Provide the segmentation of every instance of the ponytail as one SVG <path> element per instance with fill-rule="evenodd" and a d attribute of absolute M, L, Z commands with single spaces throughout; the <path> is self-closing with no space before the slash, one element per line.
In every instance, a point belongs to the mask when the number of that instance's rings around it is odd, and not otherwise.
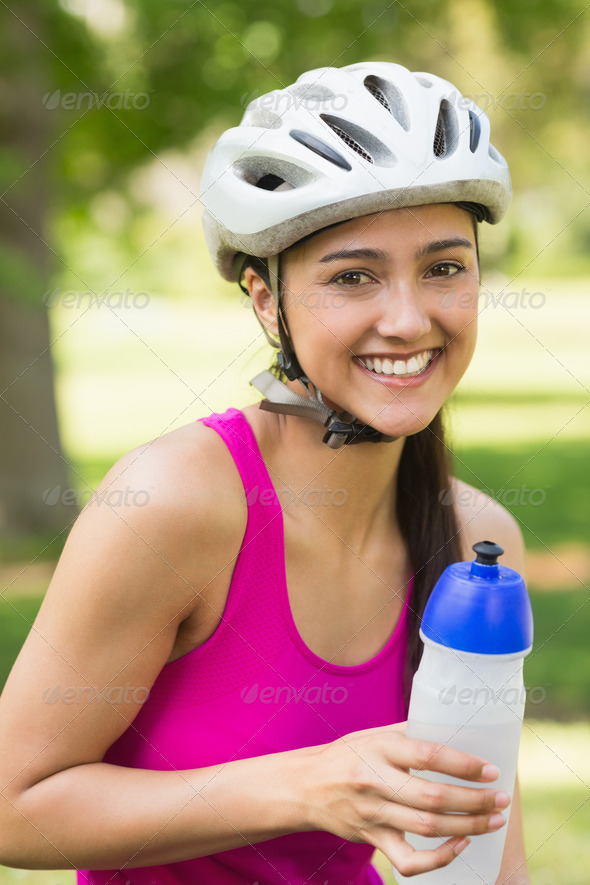
<path fill-rule="evenodd" d="M 446 567 L 461 558 L 457 521 L 449 492 L 452 474 L 452 456 L 445 442 L 443 415 L 441 409 L 427 428 L 406 438 L 399 466 L 397 502 L 397 516 L 401 532 L 407 548 L 414 577 L 411 600 L 408 609 L 408 646 L 404 684 L 406 705 L 409 701 L 412 679 L 421 659 L 423 647 L 419 634 L 421 620 L 426 603 L 436 582 Z"/>

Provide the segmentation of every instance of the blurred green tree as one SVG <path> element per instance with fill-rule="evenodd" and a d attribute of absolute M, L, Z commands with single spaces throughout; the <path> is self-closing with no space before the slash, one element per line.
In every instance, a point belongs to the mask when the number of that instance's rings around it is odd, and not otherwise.
<path fill-rule="evenodd" d="M 105 192 L 118 194 L 132 217 L 143 210 L 129 182 L 134 170 L 160 159 L 163 151 L 190 147 L 199 134 L 237 122 L 249 99 L 290 82 L 304 70 L 325 65 L 341 66 L 370 58 L 398 61 L 414 70 L 433 70 L 455 83 L 493 116 L 494 139 L 511 161 L 519 197 L 495 253 L 513 273 L 535 260 L 541 269 L 557 261 L 587 268 L 588 259 L 574 255 L 589 230 L 586 149 L 590 128 L 588 107 L 590 12 L 573 0 L 548 0 L 518 4 L 504 0 L 415 0 L 410 4 L 373 0 L 271 0 L 262 6 L 255 0 L 186 3 L 179 0 L 23 0 L 12 11 L 3 3 L 0 44 L 4 70 L 0 91 L 0 113 L 7 136 L 0 160 L 2 190 L 0 268 L 0 526 L 15 532 L 64 527 L 69 520 L 64 508 L 44 506 L 42 491 L 66 484 L 66 465 L 59 443 L 52 387 L 48 332 L 43 297 L 66 270 L 81 291 L 94 290 L 70 241 L 89 224 L 92 199 Z M 121 267 L 108 268 L 117 281 L 139 257 L 130 227 L 116 232 L 117 246 L 125 257 Z M 512 244 L 518 245 L 518 254 L 505 258 Z M 581 225 L 585 235 L 571 234 Z"/>

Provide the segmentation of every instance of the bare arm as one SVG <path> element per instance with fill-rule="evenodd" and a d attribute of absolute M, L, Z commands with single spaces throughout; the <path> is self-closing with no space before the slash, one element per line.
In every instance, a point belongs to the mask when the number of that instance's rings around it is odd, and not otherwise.
<path fill-rule="evenodd" d="M 182 861 L 258 842 L 305 829 L 306 819 L 298 781 L 305 768 L 305 754 L 297 750 L 195 770 L 179 772 L 138 770 L 95 762 L 72 767 L 51 775 L 10 800 L 13 810 L 12 816 L 4 810 L 3 863 L 30 868 L 48 869 L 79 868 L 102 869 L 134 868 Z"/>
<path fill-rule="evenodd" d="M 178 630 L 214 576 L 232 570 L 245 525 L 240 483 L 233 485 L 224 447 L 204 452 L 194 463 L 175 447 L 173 454 L 145 450 L 133 465 L 134 452 L 116 466 L 105 480 L 104 489 L 146 488 L 151 498 L 145 507 L 108 507 L 104 500 L 123 500 L 122 495 L 109 495 L 87 507 L 74 526 L 36 622 L 13 669 L 0 702 L 0 773 L 3 799 L 0 808 L 0 862 L 11 865 L 38 868 L 141 866 L 187 859 L 304 828 L 304 814 L 294 798 L 300 753 L 290 753 L 288 766 L 282 754 L 187 772 L 136 770 L 101 763 L 105 751 L 132 724 L 151 685 L 170 656 Z M 230 480 L 221 484 L 217 478 L 224 473 Z"/>
<path fill-rule="evenodd" d="M 517 778 L 513 797 L 501 870 L 496 885 L 530 885 L 530 879 L 527 867 L 522 822 L 522 814 L 519 784 Z"/>

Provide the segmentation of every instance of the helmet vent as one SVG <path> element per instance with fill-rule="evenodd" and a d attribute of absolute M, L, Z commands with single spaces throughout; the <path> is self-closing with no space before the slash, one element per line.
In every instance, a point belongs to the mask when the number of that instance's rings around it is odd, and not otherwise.
<path fill-rule="evenodd" d="M 438 157 L 444 156 L 446 147 L 445 140 L 445 135 L 442 117 L 442 113 L 439 113 L 436 126 L 433 147 L 434 154 Z"/>
<path fill-rule="evenodd" d="M 470 150 L 473 154 L 477 149 L 481 134 L 481 124 L 479 118 L 480 117 L 471 110 L 469 111 L 470 127 Z"/>
<path fill-rule="evenodd" d="M 273 174 L 266 174 L 259 179 L 256 183 L 256 187 L 270 191 L 278 189 L 280 186 L 286 184 L 283 178 Z"/>
<path fill-rule="evenodd" d="M 297 165 L 276 158 L 249 156 L 244 156 L 234 163 L 233 168 L 234 175 L 243 182 L 260 190 L 272 191 L 283 191 L 305 186 L 315 180 L 315 175 Z"/>
<path fill-rule="evenodd" d="M 291 130 L 290 135 L 292 138 L 326 160 L 343 169 L 350 171 L 351 167 L 344 157 L 324 142 L 311 134 L 301 130 Z"/>
<path fill-rule="evenodd" d="M 333 122 L 326 120 L 326 121 L 330 127 L 347 146 L 368 162 L 372 164 L 374 161 L 370 154 L 366 152 L 358 142 L 341 128 Z M 323 119 L 327 119 L 323 116 L 322 114 Z"/>
<path fill-rule="evenodd" d="M 433 143 L 433 153 L 438 158 L 448 157 L 453 153 L 457 145 L 457 138 L 458 134 L 456 118 L 451 105 L 447 100 L 443 99 L 440 105 L 435 131 Z"/>
<path fill-rule="evenodd" d="M 259 107 L 258 108 L 253 102 L 249 109 L 247 109 L 242 120 L 241 125 L 246 126 L 258 127 L 266 129 L 277 129 L 281 127 L 282 123 L 281 117 L 274 113 L 266 109 Z"/>
<path fill-rule="evenodd" d="M 367 78 L 364 85 L 367 89 L 380 104 L 390 113 L 393 113 L 387 99 L 382 91 L 371 78 Z"/>
<path fill-rule="evenodd" d="M 399 89 L 393 83 L 374 76 L 369 76 L 364 81 L 364 86 L 373 96 L 397 121 L 405 131 L 409 131 L 409 117 L 406 103 Z"/>
<path fill-rule="evenodd" d="M 494 147 L 493 145 L 489 144 L 488 153 L 491 159 L 497 163 L 502 163 L 504 162 L 502 157 L 499 153 Z"/>
<path fill-rule="evenodd" d="M 386 145 L 377 139 L 373 134 L 348 120 L 324 114 L 320 114 L 321 118 L 347 147 L 368 163 L 384 167 L 390 167 L 396 165 L 396 158 Z"/>
<path fill-rule="evenodd" d="M 308 103 L 312 104 L 316 104 L 329 101 L 333 101 L 336 97 L 332 90 L 316 82 L 317 83 L 309 83 L 295 84 L 288 89 L 288 94 L 296 99 L 300 103 L 304 104 Z"/>

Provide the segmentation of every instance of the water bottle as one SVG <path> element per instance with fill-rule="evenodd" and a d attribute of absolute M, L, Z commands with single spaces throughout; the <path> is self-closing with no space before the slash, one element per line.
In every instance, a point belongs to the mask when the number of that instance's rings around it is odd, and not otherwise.
<path fill-rule="evenodd" d="M 442 743 L 481 757 L 497 766 L 501 773 L 497 780 L 486 784 L 477 784 L 426 770 L 411 773 L 432 781 L 502 790 L 513 796 L 525 698 L 522 671 L 524 658 L 532 648 L 533 628 L 531 605 L 523 579 L 516 571 L 499 565 L 497 559 L 505 551 L 493 542 L 483 541 L 473 545 L 475 561 L 455 563 L 447 567 L 434 588 L 424 611 L 420 632 L 424 645 L 423 657 L 414 678 L 410 701 L 407 733 L 409 737 Z M 393 869 L 398 883 L 421 885 L 495 885 L 500 870 L 507 828 L 506 824 L 497 831 L 470 837 L 471 844 L 446 867 L 406 878 Z M 446 840 L 407 833 L 406 839 L 415 849 L 433 849 Z M 502 812 L 508 820 L 510 806 Z"/>

